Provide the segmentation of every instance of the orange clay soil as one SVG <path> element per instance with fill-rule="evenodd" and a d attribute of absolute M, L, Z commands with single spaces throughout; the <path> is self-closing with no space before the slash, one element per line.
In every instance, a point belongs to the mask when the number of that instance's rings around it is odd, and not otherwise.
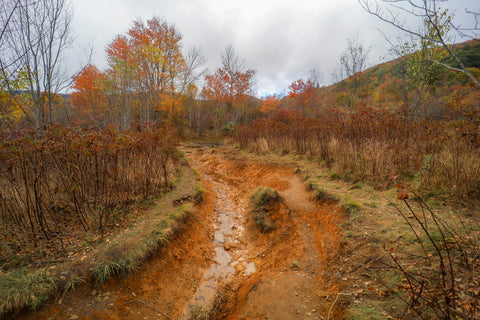
<path fill-rule="evenodd" d="M 179 233 L 158 254 L 135 273 L 121 278 L 112 279 L 105 284 L 94 288 L 85 285 L 74 293 L 50 303 L 38 312 L 27 312 L 17 315 L 16 319 L 203 319 L 202 315 L 209 313 L 209 319 L 328 319 L 345 319 L 346 302 L 334 303 L 335 295 L 344 289 L 334 281 L 339 259 L 339 248 L 342 235 L 339 226 L 343 218 L 341 210 L 334 204 L 321 204 L 312 200 L 303 183 L 291 167 L 243 159 L 228 149 L 196 146 L 184 150 L 192 166 L 199 172 L 205 193 L 203 204 L 197 205 Z M 279 192 L 281 200 L 268 208 L 268 214 L 274 225 L 273 231 L 261 233 L 255 222 L 248 198 L 261 186 L 271 187 Z"/>

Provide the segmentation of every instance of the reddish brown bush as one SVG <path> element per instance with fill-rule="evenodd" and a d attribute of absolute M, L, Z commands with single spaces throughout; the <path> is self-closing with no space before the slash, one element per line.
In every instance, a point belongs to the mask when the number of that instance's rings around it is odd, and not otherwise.
<path fill-rule="evenodd" d="M 20 130 L 5 130 L 1 132 L 0 155 L 0 217 L 2 236 L 10 243 L 30 243 L 36 246 L 39 241 L 53 241 L 63 247 L 63 240 L 72 229 L 95 230 L 107 230 L 130 204 L 160 193 L 167 187 L 174 171 L 175 153 L 178 141 L 175 133 L 167 127 L 146 129 L 142 131 L 120 132 L 112 128 L 104 130 L 85 130 L 77 128 L 53 127 L 41 132 L 30 129 Z"/>
<path fill-rule="evenodd" d="M 247 125 L 240 126 L 237 131 L 237 139 L 241 147 L 254 151 L 270 151 L 284 153 L 291 152 L 313 156 L 333 170 L 379 182 L 384 181 L 386 176 L 399 174 L 414 180 L 426 188 L 451 192 L 460 195 L 478 193 L 480 182 L 480 162 L 474 159 L 479 159 L 480 153 L 479 124 L 466 120 L 459 121 L 437 120 L 413 118 L 401 112 L 392 113 L 388 110 L 363 107 L 348 113 L 338 110 L 325 110 L 315 118 L 310 118 L 295 112 L 282 110 L 270 118 L 256 120 Z"/>

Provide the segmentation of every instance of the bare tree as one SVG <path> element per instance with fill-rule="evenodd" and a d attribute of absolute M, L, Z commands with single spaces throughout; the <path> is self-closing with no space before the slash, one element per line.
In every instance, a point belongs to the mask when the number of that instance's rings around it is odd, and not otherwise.
<path fill-rule="evenodd" d="M 321 82 L 323 77 L 321 73 L 321 72 L 316 69 L 311 69 L 309 75 L 308 80 L 312 81 L 313 84 L 315 88 L 320 88 L 320 82 Z"/>
<path fill-rule="evenodd" d="M 19 8 L 20 4 L 20 0 L 15 0 L 17 1 L 9 1 L 1 2 L 0 5 L 0 48 L 2 48 L 2 40 L 4 40 L 4 34 L 5 34 L 14 15 L 15 11 Z"/>
<path fill-rule="evenodd" d="M 353 107 L 356 99 L 357 90 L 360 83 L 360 73 L 366 70 L 370 48 L 363 45 L 360 40 L 358 34 L 353 40 L 349 39 L 347 41 L 347 47 L 340 57 L 338 66 L 334 77 L 337 82 L 346 79 L 350 79 L 350 107 Z"/>
<path fill-rule="evenodd" d="M 31 116 L 36 127 L 41 128 L 45 126 L 47 122 L 53 122 L 54 96 L 71 85 L 71 77 L 62 68 L 62 60 L 65 49 L 69 47 L 72 39 L 70 29 L 72 18 L 72 9 L 68 0 L 39 0 L 35 1 L 23 0 L 6 0 L 14 10 L 3 35 L 5 42 L 2 41 L 2 56 L 10 61 L 2 60 L 0 67 L 5 74 L 21 70 L 27 74 L 28 89 L 31 94 L 32 114 L 25 108 L 24 110 L 27 116 Z"/>
<path fill-rule="evenodd" d="M 201 48 L 197 47 L 193 47 L 184 55 L 185 59 L 185 66 L 181 78 L 181 84 L 179 87 L 179 92 L 183 94 L 187 94 L 187 91 L 190 86 L 195 83 L 206 73 L 207 69 L 202 67 L 206 64 L 206 59 L 203 54 Z"/>
<path fill-rule="evenodd" d="M 469 8 L 465 8 L 466 13 L 470 14 L 474 18 L 474 22 L 472 26 L 463 26 L 455 24 L 452 16 L 447 10 L 440 7 L 439 3 L 446 2 L 446 0 L 357 0 L 364 9 L 371 14 L 405 32 L 425 41 L 428 41 L 435 45 L 443 47 L 450 57 L 458 63 L 458 69 L 438 60 L 430 59 L 434 62 L 450 69 L 462 72 L 480 89 L 480 80 L 473 76 L 460 58 L 456 54 L 454 49 L 449 43 L 449 34 L 450 29 L 456 30 L 463 35 L 475 39 L 479 37 L 480 31 L 480 11 Z M 406 17 L 413 18 L 420 22 L 413 25 L 407 23 Z M 417 27 L 420 23 L 427 27 L 418 31 Z"/>

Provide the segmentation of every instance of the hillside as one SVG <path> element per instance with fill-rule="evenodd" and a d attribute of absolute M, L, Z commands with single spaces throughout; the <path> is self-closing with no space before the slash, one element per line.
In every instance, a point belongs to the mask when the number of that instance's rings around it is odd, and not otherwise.
<path fill-rule="evenodd" d="M 426 58 L 421 61 L 413 53 L 369 68 L 360 74 L 357 79 L 350 78 L 328 87 L 319 88 L 316 94 L 322 106 L 348 107 L 350 95 L 355 94 L 355 105 L 397 110 L 406 107 L 412 108 L 421 115 L 438 117 L 451 116 L 462 116 L 467 112 L 477 111 L 480 107 L 480 91 L 471 85 L 466 76 L 462 73 L 450 70 L 442 66 L 436 65 Z M 472 40 L 452 46 L 455 52 L 472 74 L 476 76 L 480 75 L 480 40 Z M 445 58 L 443 63 L 457 69 L 459 64 L 451 58 Z M 425 65 L 419 67 L 420 62 Z M 416 68 L 413 74 L 412 69 Z M 357 83 L 353 83 L 356 79 Z"/>

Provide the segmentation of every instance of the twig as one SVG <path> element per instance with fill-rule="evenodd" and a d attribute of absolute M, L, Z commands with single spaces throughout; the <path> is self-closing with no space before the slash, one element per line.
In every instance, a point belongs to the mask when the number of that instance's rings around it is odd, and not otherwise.
<path fill-rule="evenodd" d="M 328 313 L 327 320 L 330 320 L 331 313 L 340 295 L 350 295 L 353 293 L 348 293 L 338 292 L 336 295 L 336 297 L 330 308 Z"/>
<path fill-rule="evenodd" d="M 155 306 L 142 300 L 134 299 L 136 300 L 131 300 L 126 302 L 120 305 L 123 305 L 137 302 L 140 303 L 144 304 L 149 307 L 153 309 L 166 318 L 170 320 L 172 320 L 172 318 L 170 317 L 162 311 Z"/>
<path fill-rule="evenodd" d="M 360 266 L 359 266 L 355 269 L 349 272 L 351 274 L 358 272 L 361 270 L 366 268 L 370 266 L 370 265 L 384 257 L 386 254 L 387 253 L 383 253 L 383 254 L 374 259 L 371 260 L 367 262 L 365 262 Z"/>

